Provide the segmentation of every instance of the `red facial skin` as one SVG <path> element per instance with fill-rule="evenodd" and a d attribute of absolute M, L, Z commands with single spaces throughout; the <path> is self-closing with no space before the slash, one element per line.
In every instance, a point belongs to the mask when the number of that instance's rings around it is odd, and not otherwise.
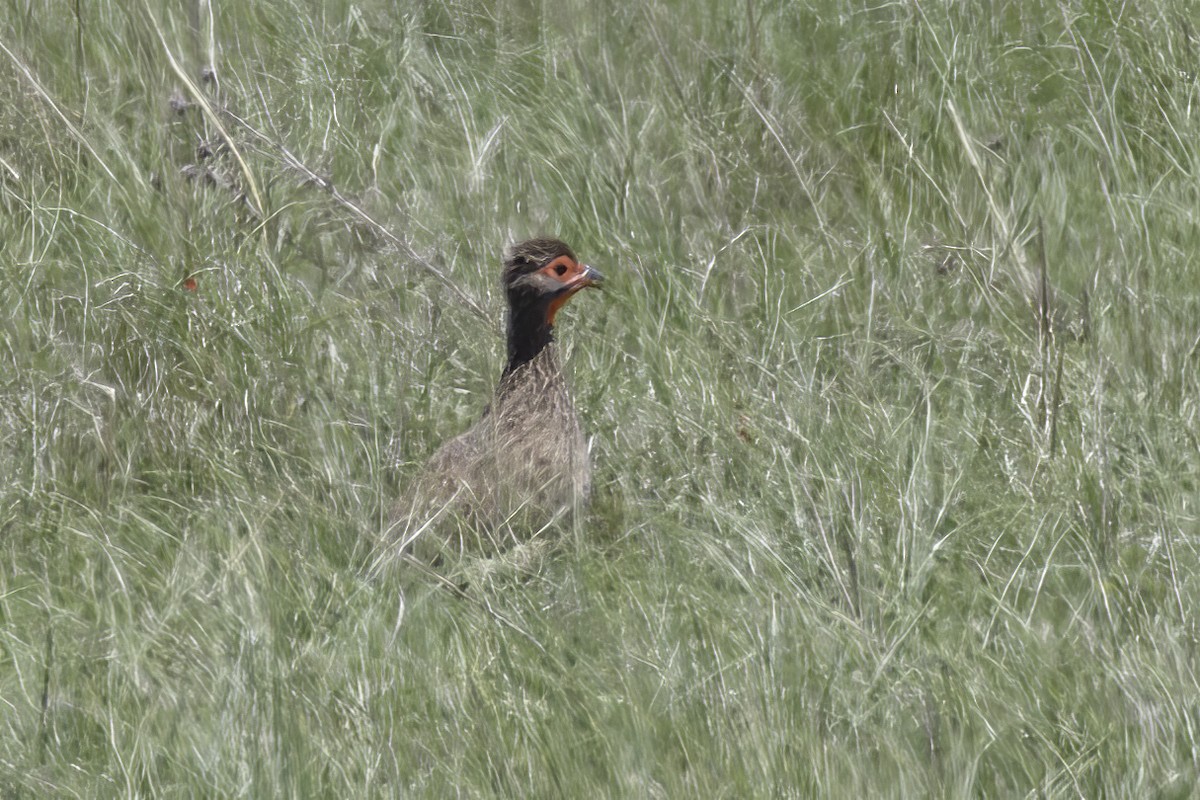
<path fill-rule="evenodd" d="M 564 291 L 551 300 L 548 306 L 546 320 L 549 325 L 553 326 L 557 311 L 578 291 L 589 286 L 599 286 L 599 282 L 595 277 L 596 273 L 586 265 L 578 263 L 569 256 L 564 255 L 555 259 L 539 272 L 560 284 L 564 287 Z"/>

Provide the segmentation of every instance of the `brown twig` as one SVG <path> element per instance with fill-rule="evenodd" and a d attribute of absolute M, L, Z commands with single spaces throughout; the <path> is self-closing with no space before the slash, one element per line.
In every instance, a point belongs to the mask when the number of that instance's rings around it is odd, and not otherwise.
<path fill-rule="evenodd" d="M 302 175 L 306 180 L 324 191 L 340 206 L 349 212 L 402 252 L 408 260 L 425 270 L 451 291 L 473 312 L 482 319 L 490 321 L 490 316 L 480 304 L 464 292 L 462 288 L 428 260 L 415 251 L 413 247 L 373 218 L 359 205 L 339 191 L 331 182 L 307 166 L 284 145 L 256 128 L 243 118 L 228 109 L 222 109 L 221 113 L 240 127 L 259 143 L 276 152 L 289 167 Z"/>
<path fill-rule="evenodd" d="M 1040 423 L 1045 430 L 1050 424 L 1047 393 L 1049 388 L 1050 357 L 1053 344 L 1053 333 L 1050 306 L 1051 302 L 1048 275 L 1048 268 L 1045 249 L 1045 230 L 1039 219 L 1038 240 L 1038 280 L 1036 296 L 1036 306 L 1041 367 L 1041 385 L 1039 396 Z"/>

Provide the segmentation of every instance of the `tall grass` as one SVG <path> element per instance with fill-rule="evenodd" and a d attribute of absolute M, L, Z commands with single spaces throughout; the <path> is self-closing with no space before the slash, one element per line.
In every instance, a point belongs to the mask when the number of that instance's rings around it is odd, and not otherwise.
<path fill-rule="evenodd" d="M 1187 797 L 1197 782 L 1198 425 L 1200 136 L 1195 34 L 1187 4 L 1160 0 L 1134 10 L 1091 3 L 525 3 L 128 3 L 10 4 L 0 11 L 0 460 L 0 796 Z M 558 234 L 610 278 L 605 293 L 576 299 L 559 333 L 596 464 L 594 500 L 583 526 L 531 569 L 490 571 L 461 594 L 412 569 L 369 579 L 366 568 L 392 502 L 431 450 L 479 414 L 502 364 L 498 255 L 509 240 Z"/>

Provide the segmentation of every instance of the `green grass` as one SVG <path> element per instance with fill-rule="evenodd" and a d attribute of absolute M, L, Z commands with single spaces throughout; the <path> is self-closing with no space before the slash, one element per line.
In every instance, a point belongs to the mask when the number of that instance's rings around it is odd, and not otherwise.
<path fill-rule="evenodd" d="M 595 3 L 302 3 L 128 4 L 7 3 L 0 21 L 0 559 L 0 797 L 451 797 L 1190 797 L 1200 777 L 1198 647 L 1200 447 L 1200 143 L 1198 37 L 1188 3 L 1160 0 L 1132 10 L 1098 3 L 641 2 L 604 9 Z M 412 568 L 369 579 L 366 568 L 391 505 L 431 450 L 478 415 L 502 365 L 499 253 L 510 240 L 543 233 L 561 236 L 610 278 L 606 291 L 577 298 L 560 325 L 577 402 L 594 443 L 595 496 L 586 520 L 529 571 L 497 571 L 459 596 Z M 287 162 L 283 147 L 401 240 L 400 245 Z M 425 268 L 439 270 L 488 313 L 480 317 Z M 209 104 L 172 110 L 171 96 Z"/>

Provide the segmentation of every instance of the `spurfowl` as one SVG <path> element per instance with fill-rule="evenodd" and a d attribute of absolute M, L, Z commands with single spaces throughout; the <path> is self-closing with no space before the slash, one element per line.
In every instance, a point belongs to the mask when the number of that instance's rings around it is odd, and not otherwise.
<path fill-rule="evenodd" d="M 508 303 L 507 362 L 489 405 L 472 428 L 443 444 L 430 459 L 409 494 L 396 511 L 393 540 L 423 556 L 439 555 L 448 547 L 455 552 L 474 547 L 493 551 L 533 535 L 552 521 L 574 513 L 586 499 L 591 485 L 588 448 L 560 366 L 553 334 L 556 315 L 568 299 L 583 288 L 600 286 L 604 278 L 594 269 L 579 262 L 572 250 L 558 239 L 538 238 L 513 245 L 506 253 L 501 279 Z"/>

